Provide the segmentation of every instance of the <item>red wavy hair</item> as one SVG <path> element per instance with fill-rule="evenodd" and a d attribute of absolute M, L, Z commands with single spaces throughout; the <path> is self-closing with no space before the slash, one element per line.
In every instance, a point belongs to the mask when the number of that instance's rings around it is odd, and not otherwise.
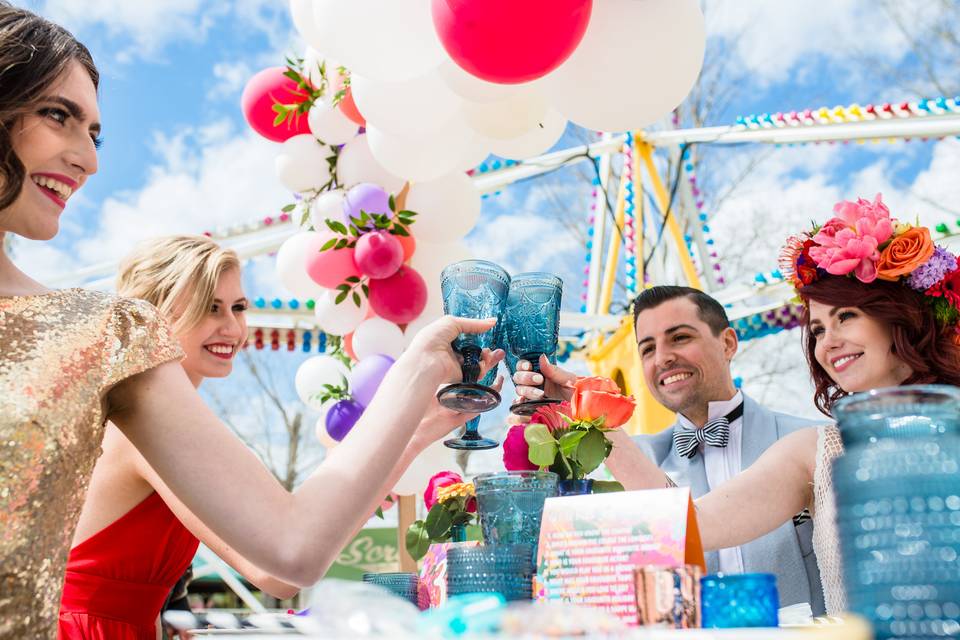
<path fill-rule="evenodd" d="M 833 404 L 848 393 L 839 387 L 815 359 L 815 338 L 809 330 L 809 302 L 814 301 L 834 307 L 856 307 L 869 316 L 886 324 L 892 331 L 892 351 L 912 369 L 913 373 L 902 384 L 927 384 L 934 383 L 960 386 L 960 348 L 954 340 L 955 327 L 945 327 L 935 319 L 932 307 L 924 301 L 924 295 L 907 287 L 901 283 L 877 280 L 869 285 L 850 277 L 826 275 L 800 289 L 800 296 L 804 303 L 802 326 L 805 353 L 815 388 L 815 404 L 820 411 L 829 416 Z"/>

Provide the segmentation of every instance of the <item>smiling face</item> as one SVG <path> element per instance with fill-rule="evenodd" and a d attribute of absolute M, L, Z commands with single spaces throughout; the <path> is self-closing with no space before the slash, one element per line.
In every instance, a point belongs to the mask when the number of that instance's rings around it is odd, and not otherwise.
<path fill-rule="evenodd" d="M 59 217 L 69 199 L 97 169 L 97 148 L 100 129 L 95 87 L 89 73 L 75 60 L 62 78 L 52 84 L 33 112 L 16 121 L 11 137 L 13 149 L 24 166 L 25 176 L 21 192 L 15 201 L 0 213 L 0 231 L 8 231 L 30 239 L 47 240 L 55 236 L 59 228 Z"/>
<path fill-rule="evenodd" d="M 638 314 L 636 324 L 636 337 L 646 384 L 656 399 L 667 408 L 680 413 L 698 425 L 706 421 L 708 402 L 728 400 L 736 393 L 729 369 L 729 364 L 737 349 L 736 333 L 730 327 L 715 336 L 708 324 L 701 319 L 696 304 L 686 296 L 672 299 Z"/>
<path fill-rule="evenodd" d="M 225 377 L 231 373 L 234 358 L 247 337 L 247 326 L 245 316 L 248 302 L 243 292 L 239 270 L 234 268 L 224 271 L 218 280 L 214 295 L 214 300 L 207 314 L 194 326 L 177 334 L 177 338 L 187 357 L 181 363 L 192 382 L 197 386 L 206 377 Z"/>
<path fill-rule="evenodd" d="M 845 392 L 852 393 L 878 388 L 899 385 L 913 373 L 910 367 L 894 354 L 892 334 L 890 327 L 855 307 L 834 307 L 812 300 L 809 304 L 809 331 L 815 342 L 814 355 L 817 362 L 834 382 Z"/>

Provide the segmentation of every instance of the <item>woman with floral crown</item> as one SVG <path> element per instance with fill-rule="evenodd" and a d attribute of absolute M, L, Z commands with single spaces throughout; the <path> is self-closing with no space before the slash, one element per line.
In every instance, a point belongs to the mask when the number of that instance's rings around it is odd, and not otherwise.
<path fill-rule="evenodd" d="M 780 260 L 781 273 L 792 281 L 803 304 L 802 340 L 815 388 L 815 405 L 828 417 L 836 400 L 853 393 L 891 386 L 932 383 L 960 385 L 960 267 L 957 256 L 933 243 L 928 229 L 894 220 L 878 194 L 874 201 L 840 202 L 834 208 L 835 216 L 811 231 L 789 238 Z M 814 519 L 814 545 L 824 590 L 827 613 L 836 615 L 847 608 L 839 555 L 831 472 L 832 462 L 843 450 L 838 429 L 833 424 L 793 432 L 770 447 L 750 468 L 695 502 L 705 551 L 738 546 L 768 533 L 808 507 Z M 638 469 L 630 489 L 662 487 L 670 482 L 657 466 L 638 451 L 633 457 Z"/>

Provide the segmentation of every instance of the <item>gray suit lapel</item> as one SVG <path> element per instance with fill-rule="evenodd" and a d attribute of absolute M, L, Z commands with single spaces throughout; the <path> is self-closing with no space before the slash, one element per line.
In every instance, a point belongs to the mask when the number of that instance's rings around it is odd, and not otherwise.
<path fill-rule="evenodd" d="M 764 451 L 776 442 L 779 436 L 776 418 L 773 413 L 744 394 L 744 413 L 742 423 L 741 448 L 741 470 L 747 469 L 761 456 Z"/>

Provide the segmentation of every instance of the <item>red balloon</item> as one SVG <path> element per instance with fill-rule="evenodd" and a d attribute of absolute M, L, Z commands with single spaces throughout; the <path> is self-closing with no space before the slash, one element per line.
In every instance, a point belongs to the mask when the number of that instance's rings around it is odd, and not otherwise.
<path fill-rule="evenodd" d="M 290 104 L 301 102 L 307 98 L 306 93 L 297 88 L 297 83 L 283 75 L 286 67 L 272 67 L 260 71 L 248 80 L 241 97 L 241 107 L 248 124 L 258 133 L 271 141 L 282 142 L 295 135 L 311 133 L 306 116 L 287 120 L 279 126 L 274 126 L 273 122 L 277 114 L 273 109 L 275 103 Z"/>
<path fill-rule="evenodd" d="M 432 13 L 435 29 L 444 47 L 452 59 L 467 72 L 486 81 L 503 84 L 523 83 L 542 77 L 562 64 L 576 48 L 584 36 L 592 9 L 592 0 L 432 0 Z"/>
<path fill-rule="evenodd" d="M 310 240 L 307 246 L 305 266 L 308 274 L 317 284 L 330 289 L 334 289 L 349 277 L 354 276 L 359 277 L 360 273 L 354 259 L 355 250 L 351 248 L 320 250 L 326 242 L 334 236 L 326 233 L 322 233 Z"/>
<path fill-rule="evenodd" d="M 352 95 L 352 91 L 350 87 L 344 87 L 345 77 L 339 73 L 334 73 L 331 83 L 332 96 L 344 89 L 344 94 L 338 103 L 338 107 L 344 115 L 359 126 L 365 127 L 366 123 L 365 119 L 357 107 Z"/>
<path fill-rule="evenodd" d="M 427 289 L 423 278 L 412 268 L 408 266 L 403 266 L 391 277 L 379 280 L 369 280 L 369 302 L 371 307 L 381 318 L 397 324 L 406 324 L 416 319 L 424 310 L 427 300 Z"/>
<path fill-rule="evenodd" d="M 404 261 L 403 247 L 397 237 L 385 231 L 373 231 L 365 234 L 358 239 L 355 249 L 355 262 L 361 272 L 373 279 L 382 279 L 394 275 Z"/>

